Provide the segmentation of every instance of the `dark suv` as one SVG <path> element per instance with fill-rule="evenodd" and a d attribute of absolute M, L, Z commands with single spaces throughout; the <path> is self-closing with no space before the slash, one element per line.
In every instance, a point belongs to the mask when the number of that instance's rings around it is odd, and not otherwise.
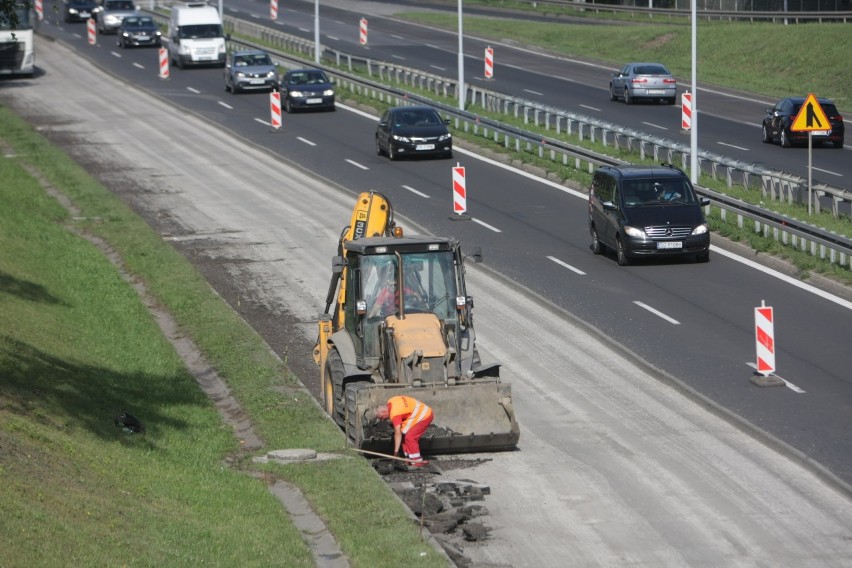
<path fill-rule="evenodd" d="M 599 255 L 607 248 L 615 249 L 619 265 L 628 265 L 632 258 L 650 256 L 694 255 L 699 262 L 708 262 L 710 253 L 709 229 L 701 208 L 709 204 L 709 198 L 698 198 L 687 175 L 681 170 L 668 163 L 660 166 L 602 166 L 595 172 L 589 194 L 589 228 L 592 239 L 592 251 Z"/>

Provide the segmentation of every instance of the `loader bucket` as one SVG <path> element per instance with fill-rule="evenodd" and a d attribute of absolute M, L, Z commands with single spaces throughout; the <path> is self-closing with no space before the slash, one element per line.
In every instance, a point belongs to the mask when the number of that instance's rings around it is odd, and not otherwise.
<path fill-rule="evenodd" d="M 491 379 L 477 379 L 457 386 L 434 385 L 421 386 L 358 383 L 347 386 L 346 395 L 346 433 L 350 444 L 359 449 L 388 453 L 393 450 L 393 428 L 389 421 L 377 421 L 374 416 L 375 407 L 386 404 L 389 398 L 399 395 L 411 396 L 430 406 L 434 414 L 433 422 L 420 440 L 421 451 L 427 455 L 511 450 L 516 448 L 520 433 L 512 405 L 510 384 Z"/>

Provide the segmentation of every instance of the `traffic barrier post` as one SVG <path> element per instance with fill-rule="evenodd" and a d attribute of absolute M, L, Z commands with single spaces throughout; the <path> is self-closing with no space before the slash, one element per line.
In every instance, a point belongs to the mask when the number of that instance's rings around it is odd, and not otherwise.
<path fill-rule="evenodd" d="M 95 45 L 96 41 L 96 23 L 94 19 L 91 18 L 87 20 L 87 29 L 88 43 L 91 45 Z"/>
<path fill-rule="evenodd" d="M 457 162 L 456 166 L 452 168 L 453 209 L 454 214 L 449 217 L 454 220 L 467 220 L 471 218 L 466 213 L 467 209 L 466 200 L 466 189 L 465 168 Z"/>
<path fill-rule="evenodd" d="M 756 356 L 756 371 L 752 379 L 752 383 L 758 386 L 784 386 L 786 382 L 775 375 L 776 367 L 775 359 L 776 349 L 774 330 L 774 311 L 772 307 L 765 305 L 765 301 L 761 300 L 761 306 L 754 308 Z"/>
<path fill-rule="evenodd" d="M 278 0 L 270 0 L 270 19 L 273 20 L 277 20 L 278 12 Z"/>
<path fill-rule="evenodd" d="M 159 63 L 159 79 L 169 79 L 169 65 L 168 52 L 166 48 L 160 47 L 158 51 Z"/>
<path fill-rule="evenodd" d="M 360 18 L 359 35 L 359 40 L 361 45 L 366 45 L 368 40 L 368 22 L 366 18 Z"/>
<path fill-rule="evenodd" d="M 486 79 L 492 79 L 494 74 L 493 68 L 494 64 L 494 51 L 490 46 L 485 48 L 485 64 L 484 75 Z"/>
<path fill-rule="evenodd" d="M 692 96 L 689 91 L 685 91 L 682 95 L 682 130 L 689 131 L 691 128 L 692 104 Z"/>
<path fill-rule="evenodd" d="M 35 11 L 37 15 L 37 19 L 42 22 L 44 18 L 43 5 L 43 0 L 35 0 Z"/>
<path fill-rule="evenodd" d="M 281 127 L 282 123 L 281 118 L 281 111 L 280 92 L 274 89 L 270 94 L 271 123 L 273 128 L 277 130 Z"/>

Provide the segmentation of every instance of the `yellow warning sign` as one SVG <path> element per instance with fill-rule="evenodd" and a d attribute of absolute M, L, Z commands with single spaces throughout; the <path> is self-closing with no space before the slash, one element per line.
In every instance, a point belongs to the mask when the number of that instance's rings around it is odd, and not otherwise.
<path fill-rule="evenodd" d="M 808 96 L 791 125 L 790 130 L 802 132 L 823 131 L 827 131 L 831 130 L 831 125 L 825 113 L 816 98 L 811 92 Z"/>

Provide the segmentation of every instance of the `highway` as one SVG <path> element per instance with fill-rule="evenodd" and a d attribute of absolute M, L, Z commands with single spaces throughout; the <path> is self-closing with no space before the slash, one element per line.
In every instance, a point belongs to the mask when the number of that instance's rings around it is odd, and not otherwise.
<path fill-rule="evenodd" d="M 458 148 L 455 160 L 393 162 L 375 156 L 373 141 L 374 118 L 340 104 L 338 112 L 285 115 L 281 131 L 269 128 L 267 96 L 225 94 L 221 69 L 173 70 L 169 81 L 158 80 L 154 50 L 118 50 L 109 38 L 87 46 L 80 27 L 43 24 L 41 33 L 61 38 L 72 50 L 125 82 L 127 103 L 103 96 L 94 81 L 89 94 L 55 102 L 64 112 L 92 118 L 79 124 L 80 137 L 112 134 L 122 142 L 84 149 L 110 163 L 130 148 L 139 153 L 139 174 L 155 178 L 177 168 L 181 173 L 168 177 L 198 214 L 176 212 L 188 232 L 227 227 L 273 249 L 278 241 L 288 255 L 306 256 L 305 291 L 282 293 L 300 299 L 286 308 L 302 316 L 319 312 L 335 237 L 350 203 L 340 196 L 374 188 L 390 196 L 398 212 L 428 232 L 459 237 L 467 250 L 482 246 L 486 265 L 471 284 L 477 307 L 479 334 L 489 352 L 504 363 L 504 376 L 513 383 L 522 431 L 521 464 L 509 462 L 513 456 L 497 456 L 494 466 L 544 475 L 546 498 L 565 507 L 557 527 L 577 521 L 594 533 L 594 514 L 583 508 L 596 500 L 586 487 L 614 489 L 633 521 L 650 507 L 687 516 L 681 545 L 675 524 L 655 515 L 650 531 L 679 552 L 633 552 L 650 565 L 686 565 L 721 565 L 714 551 L 736 549 L 736 543 L 709 547 L 699 536 L 701 523 L 712 523 L 713 540 L 721 537 L 727 522 L 738 535 L 726 535 L 752 553 L 775 546 L 776 566 L 831 565 L 836 556 L 813 556 L 815 542 L 835 552 L 849 549 L 848 533 L 827 545 L 823 536 L 835 530 L 823 515 L 833 507 L 841 517 L 850 511 L 847 498 L 817 507 L 810 500 L 833 502 L 812 472 L 784 460 L 692 402 L 703 397 L 707 408 L 741 417 L 779 441 L 821 464 L 844 483 L 852 482 L 852 442 L 848 437 L 852 404 L 848 354 L 843 349 L 852 329 L 849 300 L 789 281 L 716 245 L 709 265 L 686 262 L 645 263 L 620 269 L 613 259 L 591 255 L 583 194 L 518 172 Z M 749 383 L 754 356 L 753 309 L 763 301 L 776 308 L 779 374 L 797 388 L 758 389 Z M 794 511 L 818 509 L 820 518 L 809 517 L 812 542 L 798 537 L 782 545 L 752 523 L 776 523 L 769 504 L 778 498 L 794 525 Z M 207 129 L 198 140 L 172 117 L 149 114 L 136 105 L 136 91 L 151 92 L 190 120 L 199 117 L 225 130 Z M 212 135 L 218 143 L 245 151 L 244 140 L 287 169 L 287 177 L 270 177 L 230 153 L 201 153 Z M 450 166 L 457 161 L 467 168 L 471 222 L 451 221 Z M 161 134 L 168 146 L 139 147 L 133 126 L 143 120 Z M 316 190 L 316 201 L 293 183 L 301 171 L 328 181 L 326 190 Z M 299 251 L 306 236 L 327 239 L 325 259 Z M 36 88 L 61 72 L 55 66 L 23 87 Z M 504 488 L 524 495 L 534 492 L 519 480 L 506 480 Z M 561 480 L 548 470 L 560 461 L 574 466 Z M 286 228 L 301 221 L 309 225 L 308 235 L 292 236 Z M 688 542 L 707 555 L 702 562 L 689 562 Z M 164 173 L 140 168 L 158 154 Z M 718 508 L 708 503 L 715 486 L 727 504 Z M 762 535 L 743 545 L 738 529 L 756 531 Z M 617 525 L 618 505 L 600 514 Z M 242 252 L 251 256 L 281 258 L 281 252 Z M 701 505 L 682 512 L 699 492 Z M 527 511 L 554 521 L 555 512 Z M 523 559 L 524 547 L 516 542 L 512 554 Z M 659 500 L 668 490 L 679 505 Z M 274 288 L 282 285 L 270 280 L 252 286 Z M 689 398 L 680 397 L 679 389 L 700 393 Z M 733 455 L 750 456 L 746 467 Z M 2 97 L 26 95 L 3 89 Z M 305 323 L 306 342 L 315 331 Z M 649 485 L 649 470 L 660 477 Z M 645 457 L 655 465 L 643 469 Z"/>

